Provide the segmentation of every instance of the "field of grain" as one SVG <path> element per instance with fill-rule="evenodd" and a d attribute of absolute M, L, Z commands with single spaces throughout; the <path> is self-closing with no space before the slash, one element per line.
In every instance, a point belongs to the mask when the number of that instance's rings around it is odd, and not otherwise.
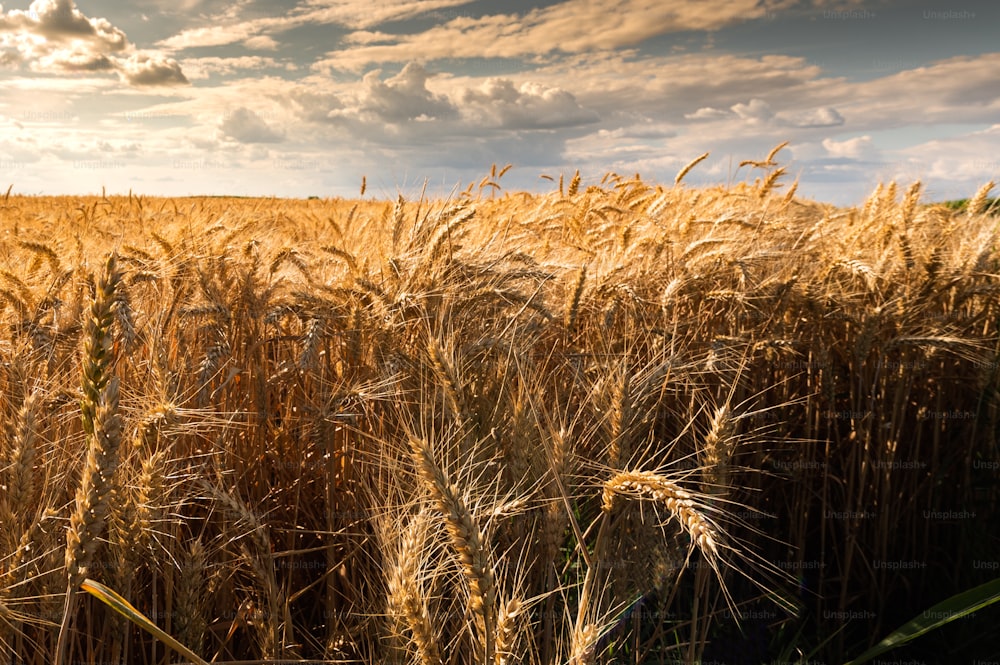
<path fill-rule="evenodd" d="M 201 657 L 218 662 L 460 663 L 833 662 L 851 657 L 934 602 L 997 576 L 1000 353 L 1000 219 L 989 214 L 986 186 L 960 212 L 922 203 L 920 186 L 879 185 L 862 207 L 843 209 L 799 199 L 771 159 L 748 165 L 760 177 L 728 188 L 699 189 L 610 174 L 589 188 L 567 175 L 545 196 L 504 191 L 496 167 L 482 183 L 446 200 L 153 199 L 140 197 L 3 197 L 0 214 L 0 663 L 170 663 L 178 657 L 79 588 L 86 577 L 106 584 Z M 998 626 L 985 611 L 921 642 L 921 649 L 989 649 Z"/>

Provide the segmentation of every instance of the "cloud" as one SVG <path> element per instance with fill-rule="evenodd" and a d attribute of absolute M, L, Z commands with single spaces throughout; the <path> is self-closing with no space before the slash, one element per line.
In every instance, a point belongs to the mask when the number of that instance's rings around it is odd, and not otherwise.
<path fill-rule="evenodd" d="M 970 56 L 961 56 L 938 61 L 871 80 L 857 82 L 842 78 L 817 80 L 803 90 L 800 100 L 815 107 L 834 106 L 850 114 L 853 123 L 864 122 L 863 130 L 898 127 L 914 124 L 923 125 L 934 123 L 992 123 L 1000 112 L 1000 97 L 995 84 L 997 70 L 1000 66 L 1000 52 Z"/>
<path fill-rule="evenodd" d="M 691 120 L 713 120 L 731 117 L 731 113 L 725 110 L 708 107 L 701 107 L 696 112 L 683 115 L 685 118 Z"/>
<path fill-rule="evenodd" d="M 266 35 L 258 35 L 245 40 L 243 43 L 248 49 L 257 50 L 268 50 L 273 51 L 278 49 L 279 45 L 277 41 L 271 37 Z"/>
<path fill-rule="evenodd" d="M 969 196 L 980 185 L 990 180 L 997 181 L 1000 172 L 1000 124 L 995 124 L 985 129 L 952 137 L 931 140 L 897 151 L 908 162 L 922 165 L 925 177 L 945 181 L 963 183 L 964 190 L 956 190 L 957 196 Z"/>
<path fill-rule="evenodd" d="M 765 123 L 773 117 L 773 114 L 768 103 L 760 99 L 751 99 L 748 104 L 738 103 L 731 107 L 732 112 L 752 126 Z"/>
<path fill-rule="evenodd" d="M 79 46 L 71 48 L 54 50 L 38 58 L 32 65 L 33 70 L 44 72 L 90 72 L 111 70 L 115 68 L 115 63 L 105 55 L 101 53 L 96 53 Z"/>
<path fill-rule="evenodd" d="M 276 19 L 262 19 L 254 22 L 247 22 L 230 25 L 213 25 L 209 27 L 188 29 L 174 36 L 156 43 L 158 46 L 169 51 L 181 50 L 191 48 L 221 46 L 248 41 L 261 36 L 257 33 L 262 27 L 276 23 Z"/>
<path fill-rule="evenodd" d="M 415 63 L 408 63 L 399 74 L 385 81 L 380 80 L 380 70 L 374 70 L 364 75 L 355 108 L 342 111 L 335 111 L 331 117 L 355 113 L 366 119 L 376 118 L 393 124 L 417 119 L 424 120 L 448 118 L 456 115 L 456 111 L 446 96 L 434 94 L 426 86 L 426 82 L 429 77 L 423 66 Z"/>
<path fill-rule="evenodd" d="M 878 152 L 874 145 L 870 134 L 841 141 L 836 141 L 830 138 L 822 140 L 822 145 L 830 156 L 838 158 L 846 158 L 858 160 L 868 160 L 877 158 Z"/>
<path fill-rule="evenodd" d="M 47 40 L 57 42 L 84 41 L 103 48 L 104 52 L 117 52 L 127 49 L 128 41 L 123 31 L 117 28 L 104 18 L 88 18 L 81 13 L 72 0 L 34 0 L 27 11 L 12 10 L 4 17 L 0 19 L 0 32 L 26 32 L 44 37 Z"/>
<path fill-rule="evenodd" d="M 187 58 L 182 60 L 183 71 L 188 79 L 205 79 L 212 75 L 229 75 L 238 74 L 248 71 L 267 69 L 283 69 L 289 71 L 296 69 L 296 65 L 291 62 L 282 62 L 270 57 L 256 56 L 221 57 L 212 56 L 199 58 Z"/>
<path fill-rule="evenodd" d="M 737 119 L 748 125 L 756 126 L 770 123 L 777 116 L 772 111 L 769 103 L 759 98 L 753 98 L 747 103 L 738 103 L 731 106 L 729 110 L 724 110 L 711 107 L 702 107 L 693 113 L 684 114 L 684 117 L 689 120 L 701 121 Z"/>
<path fill-rule="evenodd" d="M 835 108 L 828 106 L 807 111 L 795 112 L 784 112 L 778 113 L 776 117 L 784 123 L 794 127 L 803 128 L 813 128 L 830 127 L 843 125 L 845 121 L 843 117 Z"/>
<path fill-rule="evenodd" d="M 319 92 L 314 88 L 297 88 L 292 90 L 288 96 L 294 110 L 299 117 L 308 122 L 325 122 L 329 120 L 329 114 L 344 108 L 344 105 L 335 93 Z"/>
<path fill-rule="evenodd" d="M 34 0 L 28 10 L 14 10 L 4 13 L 0 5 L 0 65 L 13 68 L 27 65 L 35 72 L 58 74 L 87 72 L 118 71 L 122 79 L 133 85 L 145 86 L 186 84 L 187 80 L 176 61 L 155 54 L 137 53 L 124 32 L 105 19 L 86 17 L 76 6 L 73 0 Z"/>
<path fill-rule="evenodd" d="M 202 47 L 243 43 L 250 48 L 261 48 L 250 44 L 270 43 L 259 40 L 273 40 L 272 35 L 308 25 L 323 25 L 338 24 L 354 29 L 363 30 L 387 22 L 404 20 L 445 8 L 469 4 L 470 0 L 368 0 L 308 0 L 284 16 L 266 17 L 244 21 L 228 22 L 205 28 L 190 28 L 157 43 L 159 47 L 171 51 Z"/>
<path fill-rule="evenodd" d="M 353 29 L 365 29 L 388 22 L 401 21 L 445 9 L 471 4 L 471 0 L 307 0 L 306 5 L 307 9 L 301 13 L 300 20 L 318 23 L 334 23 L 344 25 Z"/>
<path fill-rule="evenodd" d="M 134 54 L 119 64 L 119 70 L 124 79 L 133 86 L 164 86 L 185 85 L 189 83 L 176 60 L 159 55 L 147 54 Z"/>
<path fill-rule="evenodd" d="M 225 117 L 220 126 L 221 132 L 227 137 L 242 143 L 281 143 L 285 138 L 283 134 L 272 129 L 261 116 L 244 107 L 240 107 Z"/>
<path fill-rule="evenodd" d="M 581 53 L 619 49 L 640 44 L 654 37 L 677 32 L 720 29 L 731 24 L 763 17 L 767 10 L 755 0 L 734 0 L 721 6 L 717 3 L 665 3 L 660 0 L 566 0 L 555 5 L 533 9 L 524 14 L 494 14 L 477 17 L 459 16 L 417 34 L 391 36 L 387 43 L 370 44 L 370 35 L 349 36 L 348 41 L 367 46 L 333 51 L 313 66 L 320 71 L 332 69 L 358 71 L 370 63 L 399 62 L 448 58 L 520 58 L 558 53 Z"/>
<path fill-rule="evenodd" d="M 488 80 L 477 89 L 466 89 L 460 96 L 463 112 L 470 121 L 478 125 L 508 129 L 532 129 L 568 127 L 595 122 L 600 119 L 598 113 L 582 108 L 571 93 L 559 88 L 552 88 L 536 83 L 523 83 L 518 87 L 508 79 L 494 78 Z"/>
<path fill-rule="evenodd" d="M 696 121 L 740 120 L 746 124 L 757 126 L 770 125 L 776 127 L 813 128 L 831 127 L 843 125 L 845 121 L 842 115 L 832 106 L 802 110 L 792 110 L 773 113 L 769 103 L 754 97 L 748 104 L 738 103 L 726 110 L 703 106 L 693 113 L 684 114 L 685 119 Z"/>

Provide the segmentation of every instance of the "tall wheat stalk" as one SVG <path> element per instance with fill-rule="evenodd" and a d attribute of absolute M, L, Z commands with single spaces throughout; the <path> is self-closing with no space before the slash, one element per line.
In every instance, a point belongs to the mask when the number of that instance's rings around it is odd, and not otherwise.
<path fill-rule="evenodd" d="M 419 474 L 436 508 L 444 519 L 452 548 L 462 567 L 469 590 L 468 607 L 475 623 L 479 653 L 483 663 L 493 663 L 495 648 L 496 604 L 496 592 L 493 568 L 480 526 L 457 486 L 452 483 L 436 460 L 428 442 L 412 438 L 410 443 L 412 455 Z"/>
<path fill-rule="evenodd" d="M 82 381 L 83 398 L 81 404 L 83 427 L 88 445 L 87 455 L 66 538 L 65 567 L 67 578 L 66 595 L 56 651 L 56 665 L 63 665 L 66 661 L 79 586 L 85 578 L 99 544 L 106 520 L 114 473 L 118 463 L 118 450 L 122 435 L 122 422 L 118 411 L 119 393 L 119 380 L 112 375 L 114 362 L 112 325 L 115 319 L 114 304 L 122 275 L 117 269 L 117 257 L 112 253 L 105 264 L 85 326 Z"/>

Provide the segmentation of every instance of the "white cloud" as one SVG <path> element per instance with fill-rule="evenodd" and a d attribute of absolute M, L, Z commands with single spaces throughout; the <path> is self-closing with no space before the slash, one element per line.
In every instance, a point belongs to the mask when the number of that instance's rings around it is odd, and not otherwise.
<path fill-rule="evenodd" d="M 80 45 L 76 45 L 71 48 L 52 50 L 31 63 L 32 70 L 43 72 L 70 72 L 107 71 L 115 68 L 115 64 L 103 53 L 94 52 Z"/>
<path fill-rule="evenodd" d="M 713 120 L 731 117 L 731 113 L 725 110 L 708 107 L 702 107 L 693 113 L 689 113 L 684 115 L 685 118 L 691 120 Z"/>
<path fill-rule="evenodd" d="M 271 57 L 255 56 L 221 57 L 212 56 L 199 58 L 187 58 L 180 61 L 184 72 L 188 79 L 205 79 L 212 75 L 230 75 L 264 69 L 277 69 L 294 70 L 294 63 L 278 61 Z"/>
<path fill-rule="evenodd" d="M 103 46 L 104 50 L 112 52 L 123 51 L 128 45 L 128 41 L 123 31 L 117 28 L 104 18 L 88 18 L 81 13 L 72 0 L 34 0 L 27 11 L 11 10 L 6 17 L 0 19 L 0 31 L 20 31 L 33 33 L 55 42 L 81 41 Z"/>
<path fill-rule="evenodd" d="M 754 98 L 748 104 L 739 103 L 732 106 L 731 109 L 737 116 L 751 125 L 756 125 L 764 123 L 770 120 L 774 116 L 768 103 L 760 99 Z"/>
<path fill-rule="evenodd" d="M 980 185 L 990 180 L 1000 182 L 1000 142 L 1000 124 L 995 124 L 986 129 L 945 139 L 930 140 L 911 147 L 900 150 L 899 154 L 909 161 L 925 165 L 927 177 L 951 182 L 964 183 L 965 191 L 959 196 L 968 196 Z"/>
<path fill-rule="evenodd" d="M 876 159 L 878 151 L 874 145 L 871 136 L 866 135 L 841 141 L 837 141 L 829 138 L 822 140 L 822 145 L 830 156 L 838 158 L 846 158 L 858 160 Z"/>
<path fill-rule="evenodd" d="M 34 0 L 27 11 L 14 9 L 4 14 L 0 5 L 0 65 L 14 68 L 26 64 L 34 71 L 53 74 L 108 71 L 117 70 L 123 79 L 131 84 L 145 86 L 182 84 L 187 82 L 176 61 L 151 53 L 137 53 L 123 31 L 103 18 L 91 18 L 84 15 L 71 0 Z"/>
<path fill-rule="evenodd" d="M 248 49 L 257 50 L 268 50 L 273 51 L 278 49 L 279 45 L 277 41 L 271 37 L 266 35 L 259 35 L 246 39 L 243 43 Z"/>
<path fill-rule="evenodd" d="M 829 106 L 805 111 L 779 112 L 776 116 L 779 120 L 793 127 L 806 128 L 811 128 L 830 127 L 843 125 L 845 121 L 843 117 L 835 108 Z"/>
<path fill-rule="evenodd" d="M 301 26 L 339 24 L 355 29 L 362 30 L 387 22 L 404 20 L 445 8 L 468 4 L 471 0 L 309 0 L 284 16 L 272 16 L 243 21 L 229 22 L 213 26 L 186 29 L 171 37 L 160 41 L 157 45 L 170 51 L 209 46 L 220 46 L 244 42 L 249 48 L 260 48 L 260 39 L 273 39 L 270 35 L 287 31 Z"/>
<path fill-rule="evenodd" d="M 572 94 L 560 88 L 552 88 L 536 83 L 527 82 L 517 86 L 508 79 L 497 78 L 488 80 L 476 89 L 467 89 L 460 93 L 460 102 L 467 119 L 475 124 L 489 127 L 511 129 L 534 129 L 568 127 L 599 121 L 598 113 L 582 108 Z"/>
<path fill-rule="evenodd" d="M 133 55 L 120 63 L 120 73 L 127 82 L 136 86 L 160 86 L 185 85 L 189 83 L 176 60 L 155 54 L 140 53 Z"/>
<path fill-rule="evenodd" d="M 329 117 L 334 118 L 349 115 L 356 115 L 365 120 L 379 120 L 391 123 L 397 123 L 413 120 L 441 119 L 456 116 L 456 111 L 446 96 L 436 94 L 427 89 L 426 82 L 429 77 L 427 72 L 420 64 L 408 63 L 399 74 L 382 82 L 380 78 L 381 70 L 373 70 L 364 76 L 353 108 L 332 111 Z"/>
<path fill-rule="evenodd" d="M 659 35 L 692 30 L 716 30 L 732 24 L 765 16 L 767 9 L 755 0 L 736 0 L 726 3 L 665 3 L 660 0 L 567 0 L 554 5 L 534 9 L 524 14 L 496 14 L 479 17 L 461 16 L 417 34 L 396 36 L 391 42 L 333 51 L 315 65 L 319 71 L 332 69 L 358 71 L 370 63 L 399 62 L 448 58 L 486 57 L 515 58 L 556 53 L 582 53 L 623 48 L 636 45 Z M 368 43 L 369 36 L 356 37 L 358 43 Z"/>
<path fill-rule="evenodd" d="M 265 19 L 255 22 L 248 22 L 224 26 L 214 25 L 208 27 L 188 29 L 170 38 L 158 42 L 157 46 L 169 51 L 200 47 L 222 46 L 242 42 L 259 37 L 258 31 L 261 27 L 279 22 L 273 19 Z"/>
<path fill-rule="evenodd" d="M 240 107 L 225 117 L 221 124 L 220 129 L 224 136 L 235 140 L 241 143 L 281 143 L 285 138 L 283 134 L 271 128 L 263 118 L 246 107 Z"/>

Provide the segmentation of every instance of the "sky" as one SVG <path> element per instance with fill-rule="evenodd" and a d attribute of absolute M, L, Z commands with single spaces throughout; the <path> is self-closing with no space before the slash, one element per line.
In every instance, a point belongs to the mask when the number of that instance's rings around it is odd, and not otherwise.
<path fill-rule="evenodd" d="M 554 179 L 580 171 L 583 185 L 598 184 L 609 171 L 669 185 L 683 166 L 704 152 L 711 154 L 683 180 L 686 186 L 728 185 L 762 175 L 740 161 L 764 158 L 777 143 L 790 142 L 777 156 L 803 197 L 843 205 L 859 204 L 881 181 L 924 182 L 926 201 L 966 197 L 990 179 L 1000 180 L 1000 3 L 990 0 L 935 2 L 892 0 L 747 0 L 668 2 L 661 0 L 267 0 L 79 0 L 37 0 L 0 4 L 0 184 L 22 194 L 133 193 L 164 196 L 211 195 L 358 197 L 363 176 L 370 198 L 418 197 L 425 181 L 429 195 L 445 196 L 480 181 L 493 164 L 513 166 L 499 182 L 506 191 L 552 192 Z"/>

